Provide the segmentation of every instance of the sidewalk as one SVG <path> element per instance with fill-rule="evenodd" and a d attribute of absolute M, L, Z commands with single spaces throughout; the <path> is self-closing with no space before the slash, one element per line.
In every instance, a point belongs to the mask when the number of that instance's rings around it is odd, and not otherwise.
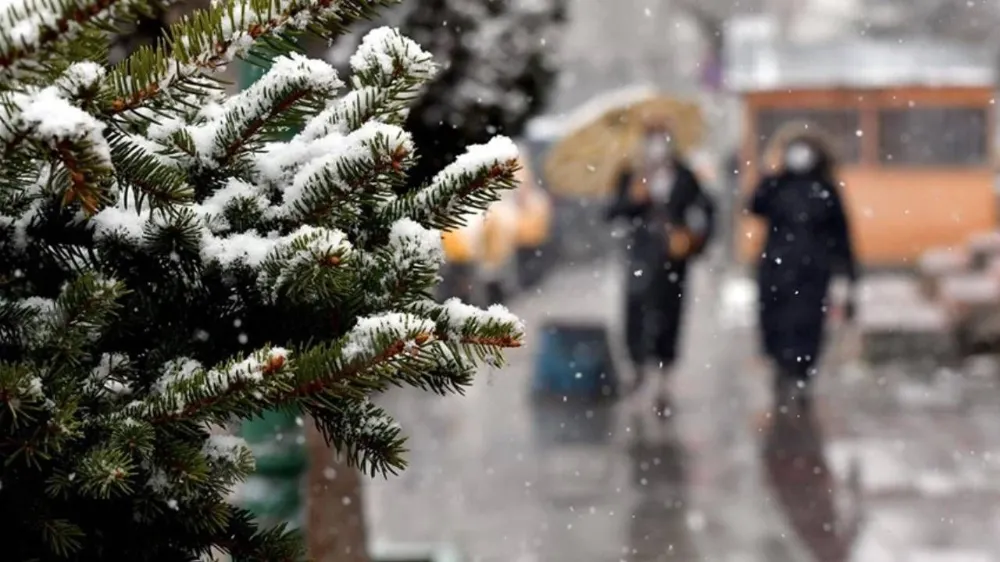
<path fill-rule="evenodd" d="M 638 427 L 609 408 L 533 401 L 529 393 L 535 339 L 510 356 L 511 365 L 503 371 L 484 373 L 465 397 L 436 397 L 412 391 L 393 392 L 381 399 L 411 437 L 410 467 L 400 476 L 368 486 L 366 500 L 373 538 L 395 542 L 451 543 L 460 547 L 469 562 L 604 562 L 665 560 L 732 562 L 981 562 L 1000 560 L 1000 397 L 995 373 L 971 376 L 886 368 L 873 371 L 851 361 L 825 372 L 819 382 L 815 426 L 768 418 L 771 382 L 767 366 L 757 359 L 752 307 L 739 283 L 705 264 L 692 275 L 683 362 L 674 376 L 674 414 L 664 422 L 658 438 L 637 439 Z M 533 330 L 550 318 L 617 319 L 622 272 L 613 264 L 559 271 L 533 293 L 521 297 L 511 306 Z"/>
<path fill-rule="evenodd" d="M 742 373 L 752 346 L 720 325 L 717 313 L 719 275 L 706 264 L 696 270 L 691 281 L 684 358 L 674 381 L 675 414 L 663 423 L 660 439 L 636 442 L 636 428 L 608 407 L 585 407 L 534 402 L 529 395 L 534 341 L 510 356 L 511 365 L 502 372 L 485 373 L 465 397 L 439 398 L 409 391 L 393 392 L 382 400 L 411 437 L 410 468 L 397 478 L 373 483 L 367 490 L 368 512 L 374 537 L 397 542 L 451 542 L 460 545 L 470 561 L 607 562 L 648 560 L 797 562 L 777 511 L 767 506 L 751 422 L 754 405 L 746 400 L 763 392 L 746 390 L 759 381 Z M 551 318 L 603 319 L 615 327 L 620 305 L 619 288 L 625 272 L 612 264 L 559 271 L 534 293 L 525 295 L 512 306 L 532 330 Z"/>
<path fill-rule="evenodd" d="M 864 524 L 854 544 L 852 561 L 885 560 L 889 562 L 983 562 L 1000 560 L 1000 393 L 995 368 L 969 369 L 957 373 L 926 367 L 864 369 L 849 365 L 837 373 L 828 373 L 821 390 L 824 396 L 819 415 L 826 432 L 825 451 L 836 485 L 856 488 L 861 499 Z"/>
<path fill-rule="evenodd" d="M 856 356 L 849 333 L 833 333 L 816 390 L 816 426 L 799 431 L 799 437 L 809 437 L 807 446 L 788 438 L 783 446 L 787 469 L 773 466 L 773 459 L 764 458 L 765 472 L 773 471 L 781 481 L 767 483 L 768 501 L 783 511 L 783 524 L 795 534 L 797 546 L 808 554 L 806 559 L 835 562 L 983 562 L 1000 560 L 1000 374 L 997 358 L 978 358 L 957 373 L 928 363 L 907 365 L 904 357 L 896 364 L 874 367 L 863 364 Z M 765 438 L 776 422 L 766 418 L 766 396 L 751 399 L 762 414 L 758 441 Z M 734 329 L 751 326 L 752 309 L 723 316 Z M 760 366 L 748 370 L 766 380 L 767 370 Z M 742 292 L 729 287 L 729 295 Z M 759 383 L 748 388 L 765 388 Z"/>

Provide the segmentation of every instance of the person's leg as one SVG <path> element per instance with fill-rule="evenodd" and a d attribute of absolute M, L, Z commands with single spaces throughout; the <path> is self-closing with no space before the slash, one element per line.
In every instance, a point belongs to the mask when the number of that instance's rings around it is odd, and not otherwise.
<path fill-rule="evenodd" d="M 811 407 L 812 401 L 812 386 L 815 370 L 811 362 L 795 361 L 782 361 L 777 363 L 774 382 L 775 408 L 778 412 L 794 415 L 802 415 L 807 413 Z"/>
<path fill-rule="evenodd" d="M 646 347 L 645 310 L 644 301 L 639 294 L 631 293 L 626 296 L 625 309 L 625 333 L 626 345 L 633 372 L 633 377 L 627 393 L 633 393 L 640 387 L 645 379 Z"/>
<path fill-rule="evenodd" d="M 776 361 L 774 372 L 773 388 L 774 394 L 774 410 L 780 413 L 788 413 L 794 402 L 794 393 L 796 386 L 796 378 L 789 369 L 788 365 L 780 361 Z"/>
<path fill-rule="evenodd" d="M 812 402 L 812 374 L 813 370 L 811 366 L 807 368 L 805 373 L 800 376 L 797 382 L 797 391 L 795 396 L 796 404 L 800 413 L 807 413 L 811 410 Z"/>
<path fill-rule="evenodd" d="M 656 310 L 655 319 L 655 329 L 651 330 L 655 337 L 654 349 L 656 358 L 655 373 L 656 386 L 651 390 L 651 406 L 656 417 L 665 418 L 670 415 L 670 382 L 678 355 L 678 347 L 682 328 L 686 280 L 686 268 L 684 263 L 673 262 L 666 264 L 654 305 Z"/>
<path fill-rule="evenodd" d="M 796 338 L 795 343 L 797 360 L 794 375 L 796 379 L 796 388 L 795 399 L 800 410 L 804 413 L 811 407 L 813 389 L 820 357 L 826 317 L 827 304 L 824 292 L 816 291 L 803 300 L 795 327 Z"/>

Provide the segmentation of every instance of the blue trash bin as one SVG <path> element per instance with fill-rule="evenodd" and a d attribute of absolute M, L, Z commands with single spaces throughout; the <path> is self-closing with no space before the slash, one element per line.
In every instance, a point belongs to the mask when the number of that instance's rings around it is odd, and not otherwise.
<path fill-rule="evenodd" d="M 536 358 L 533 382 L 533 391 L 536 395 L 599 401 L 615 398 L 618 390 L 618 377 L 612 358 L 609 334 L 606 326 L 598 324 L 563 323 L 551 322 L 541 328 L 540 349 Z"/>

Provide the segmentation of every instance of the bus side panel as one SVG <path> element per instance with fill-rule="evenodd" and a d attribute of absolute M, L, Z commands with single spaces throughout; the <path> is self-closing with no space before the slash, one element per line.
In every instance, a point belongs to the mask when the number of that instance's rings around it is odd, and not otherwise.
<path fill-rule="evenodd" d="M 953 170 L 938 168 L 919 169 L 865 168 L 845 168 L 840 173 L 840 179 L 844 182 L 843 195 L 851 223 L 858 258 L 865 266 L 913 266 L 925 250 L 938 246 L 961 246 L 973 235 L 995 229 L 997 225 L 997 205 L 993 187 L 994 173 L 988 169 L 971 169 Z M 744 217 L 740 222 L 740 256 L 744 262 L 754 262 L 759 255 L 764 233 L 758 220 Z"/>

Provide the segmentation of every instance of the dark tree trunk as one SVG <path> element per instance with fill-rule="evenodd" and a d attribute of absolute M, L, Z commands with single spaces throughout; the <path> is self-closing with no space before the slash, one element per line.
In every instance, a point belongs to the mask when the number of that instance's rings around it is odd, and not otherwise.
<path fill-rule="evenodd" d="M 308 492 L 306 500 L 308 508 L 307 527 L 307 538 L 309 557 L 316 562 L 370 562 L 367 550 L 366 534 L 362 496 L 362 476 L 357 470 L 338 460 L 334 451 L 328 447 L 322 435 L 312 423 L 307 423 L 307 444 L 309 457 Z"/>

